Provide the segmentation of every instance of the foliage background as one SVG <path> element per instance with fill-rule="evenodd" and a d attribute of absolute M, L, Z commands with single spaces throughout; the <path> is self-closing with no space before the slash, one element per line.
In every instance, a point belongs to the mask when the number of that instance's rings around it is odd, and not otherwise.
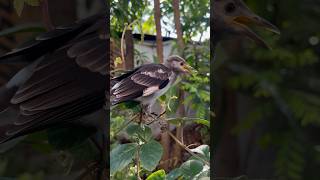
<path fill-rule="evenodd" d="M 215 141 L 213 154 L 215 159 L 214 169 L 217 176 L 230 177 L 245 175 L 250 179 L 257 178 L 286 179 L 318 179 L 320 163 L 319 138 L 320 107 L 319 60 L 320 51 L 319 40 L 319 1 L 315 0 L 300 1 L 296 0 L 288 1 L 264 0 L 246 0 L 247 5 L 256 13 L 274 23 L 282 32 L 280 36 L 274 35 L 263 31 L 259 32 L 271 46 L 272 50 L 263 49 L 247 40 L 233 37 L 219 46 L 215 64 L 215 77 L 214 81 L 216 88 L 213 92 L 215 97 L 216 108 L 215 109 L 217 116 L 215 120 L 213 136 Z"/>

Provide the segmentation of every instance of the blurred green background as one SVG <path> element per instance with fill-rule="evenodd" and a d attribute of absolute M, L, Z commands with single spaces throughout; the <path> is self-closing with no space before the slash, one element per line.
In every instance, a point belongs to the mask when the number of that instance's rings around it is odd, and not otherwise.
<path fill-rule="evenodd" d="M 215 89 L 213 90 L 216 116 L 214 123 L 213 135 L 214 139 L 213 155 L 215 160 L 213 166 L 216 176 L 221 177 L 231 177 L 246 175 L 250 179 L 259 178 L 282 179 L 303 179 L 314 180 L 319 179 L 320 157 L 320 128 L 320 74 L 319 67 L 320 46 L 319 42 L 320 34 L 320 26 L 319 22 L 320 14 L 320 0 L 307 0 L 303 1 L 297 0 L 286 1 L 270 0 L 246 0 L 247 5 L 258 15 L 267 19 L 280 28 L 281 32 L 280 36 L 260 31 L 259 32 L 272 48 L 272 50 L 264 49 L 243 38 L 233 37 L 219 45 L 216 55 L 215 70 L 215 77 L 212 81 L 215 85 Z"/>

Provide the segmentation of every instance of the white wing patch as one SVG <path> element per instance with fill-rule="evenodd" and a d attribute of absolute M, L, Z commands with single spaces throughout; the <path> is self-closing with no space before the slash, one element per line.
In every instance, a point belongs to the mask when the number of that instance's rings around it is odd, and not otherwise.
<path fill-rule="evenodd" d="M 142 71 L 141 74 L 147 75 L 151 77 L 156 77 L 155 73 L 154 72 Z"/>
<path fill-rule="evenodd" d="M 154 78 L 158 78 L 159 75 L 157 73 L 163 74 L 166 73 L 163 69 L 159 68 L 156 72 L 146 71 L 142 71 L 141 74 L 147 75 Z"/>
<path fill-rule="evenodd" d="M 143 96 L 148 96 L 154 93 L 159 90 L 159 86 L 153 86 L 149 87 L 143 91 Z"/>
<path fill-rule="evenodd" d="M 158 73 L 165 73 L 162 69 L 158 69 Z"/>
<path fill-rule="evenodd" d="M 122 83 L 121 82 L 121 81 L 117 83 L 112 87 L 111 91 L 112 90 L 119 88 Z"/>

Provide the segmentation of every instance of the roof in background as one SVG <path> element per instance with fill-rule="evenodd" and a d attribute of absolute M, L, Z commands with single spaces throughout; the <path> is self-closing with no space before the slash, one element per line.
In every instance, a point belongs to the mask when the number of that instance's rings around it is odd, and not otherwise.
<path fill-rule="evenodd" d="M 155 35 L 145 34 L 144 35 L 144 40 L 147 41 L 156 41 L 156 37 Z M 140 40 L 141 38 L 141 34 L 135 33 L 133 35 L 134 40 L 135 39 L 136 39 Z M 177 38 L 167 37 L 162 37 L 163 39 L 161 40 L 166 41 L 174 40 Z M 118 32 L 116 33 L 119 38 L 121 38 L 122 34 L 121 32 Z"/>
<path fill-rule="evenodd" d="M 145 34 L 144 35 L 144 40 L 149 41 L 156 41 L 156 37 L 155 35 Z M 163 42 L 164 41 L 175 40 L 175 38 L 167 37 L 162 37 Z M 133 38 L 135 39 L 139 39 L 140 41 L 141 37 L 141 34 L 133 34 Z"/>

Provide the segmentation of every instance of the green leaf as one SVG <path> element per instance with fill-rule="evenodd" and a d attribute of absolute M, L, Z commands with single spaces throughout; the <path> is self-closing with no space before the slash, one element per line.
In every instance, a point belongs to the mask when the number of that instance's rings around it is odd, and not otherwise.
<path fill-rule="evenodd" d="M 191 151 L 197 153 L 201 155 L 205 160 L 210 161 L 210 153 L 209 146 L 207 145 L 201 145 L 193 149 L 190 149 Z"/>
<path fill-rule="evenodd" d="M 148 176 L 146 180 L 165 180 L 166 178 L 166 174 L 164 170 L 159 170 L 155 172 L 154 172 Z"/>
<path fill-rule="evenodd" d="M 140 158 L 142 167 L 147 170 L 151 171 L 155 169 L 161 158 L 163 153 L 163 149 L 161 145 L 161 144 L 156 141 L 153 140 L 149 142 L 142 145 L 141 144 L 140 154 Z"/>
<path fill-rule="evenodd" d="M 192 178 L 202 171 L 203 167 L 203 163 L 197 160 L 189 160 L 182 164 L 180 168 L 183 176 L 186 178 Z"/>
<path fill-rule="evenodd" d="M 13 5 L 18 15 L 21 16 L 23 8 L 24 8 L 24 0 L 14 0 L 13 3 Z"/>
<path fill-rule="evenodd" d="M 136 135 L 139 139 L 143 139 L 142 140 L 147 142 L 151 140 L 152 138 L 152 132 L 151 128 L 147 127 L 148 126 L 141 127 L 140 125 L 136 124 L 131 124 L 127 127 L 127 131 L 128 135 L 132 136 Z"/>
<path fill-rule="evenodd" d="M 177 168 L 175 169 L 174 169 L 171 171 L 170 172 L 167 176 L 166 179 L 169 180 L 175 180 L 179 178 L 182 174 L 181 170 L 179 169 L 181 168 Z"/>
<path fill-rule="evenodd" d="M 119 145 L 112 150 L 110 154 L 110 172 L 112 176 L 115 172 L 122 170 L 124 168 L 131 162 L 135 155 L 137 148 L 138 144 L 134 143 L 130 143 L 126 144 L 123 144 Z"/>
<path fill-rule="evenodd" d="M 194 121 L 195 123 L 204 125 L 208 127 L 210 127 L 210 121 L 203 119 L 199 119 Z"/>

